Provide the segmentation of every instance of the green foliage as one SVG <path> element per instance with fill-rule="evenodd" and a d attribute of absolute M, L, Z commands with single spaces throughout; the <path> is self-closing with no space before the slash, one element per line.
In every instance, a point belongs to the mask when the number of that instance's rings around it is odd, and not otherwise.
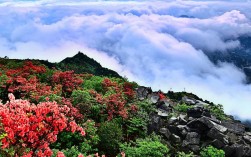
<path fill-rule="evenodd" d="M 188 106 L 187 104 L 183 103 L 182 104 L 178 104 L 173 108 L 176 110 L 180 112 L 187 112 L 188 109 L 192 108 L 192 106 Z"/>
<path fill-rule="evenodd" d="M 138 109 L 143 111 L 149 114 L 155 111 L 156 109 L 155 105 L 153 105 L 150 101 L 146 99 L 147 100 L 139 101 L 135 102 L 135 104 L 138 108 Z"/>
<path fill-rule="evenodd" d="M 216 117 L 221 120 L 227 120 L 228 118 L 226 114 L 224 112 L 223 105 L 219 104 L 217 105 L 208 105 L 207 107 L 213 116 L 214 115 Z"/>
<path fill-rule="evenodd" d="M 83 86 L 84 89 L 93 90 L 97 91 L 98 92 L 102 92 L 103 88 L 102 89 L 102 84 L 104 77 L 97 76 L 93 76 L 90 78 L 85 80 L 82 86 Z"/>
<path fill-rule="evenodd" d="M 71 146 L 73 147 L 61 150 L 60 151 L 64 153 L 65 157 L 78 157 L 78 156 L 81 152 L 77 149 L 79 148 L 75 146 Z M 53 149 L 53 153 L 52 157 L 57 157 L 57 154 L 59 150 L 57 149 Z"/>
<path fill-rule="evenodd" d="M 107 119 L 107 115 L 103 114 L 101 114 L 101 111 L 104 110 L 105 106 L 100 104 L 92 104 L 92 106 L 90 108 L 90 114 L 87 115 L 88 117 L 96 121 L 97 122 L 105 122 L 103 121 Z"/>
<path fill-rule="evenodd" d="M 39 80 L 40 80 L 41 83 L 50 83 L 53 75 L 55 71 L 55 70 L 50 69 L 46 68 L 46 72 L 45 73 L 41 73 L 38 75 L 37 75 Z"/>
<path fill-rule="evenodd" d="M 49 101 L 56 101 L 57 103 L 61 103 L 60 102 L 62 99 L 62 97 L 55 94 L 52 94 L 48 96 L 42 96 L 40 97 L 39 102 L 46 102 L 47 100 L 45 99 L 49 98 Z"/>
<path fill-rule="evenodd" d="M 194 153 L 193 152 L 189 152 L 188 154 L 184 152 L 178 152 L 176 156 L 177 157 L 195 157 Z"/>
<path fill-rule="evenodd" d="M 88 120 L 84 123 L 83 127 L 87 130 L 84 131 L 86 131 L 86 135 L 84 139 L 84 142 L 81 143 L 79 147 L 79 150 L 84 154 L 90 154 L 98 152 L 97 145 L 99 143 L 100 139 L 97 133 L 97 129 L 98 130 L 96 126 L 95 127 L 95 122 L 92 120 Z"/>
<path fill-rule="evenodd" d="M 92 98 L 89 92 L 90 91 L 84 90 L 74 90 L 72 93 L 71 97 L 72 101 L 72 104 L 75 106 L 81 103 L 90 103 L 92 102 Z"/>
<path fill-rule="evenodd" d="M 78 133 L 66 132 L 62 132 L 58 134 L 58 137 L 56 142 L 51 145 L 51 148 L 60 149 L 65 149 L 70 148 L 75 145 L 83 142 L 85 137 L 82 136 Z"/>
<path fill-rule="evenodd" d="M 137 139 L 135 143 L 125 143 L 120 145 L 120 150 L 125 152 L 126 156 L 133 157 L 163 157 L 168 155 L 169 149 L 165 145 L 160 142 L 160 138 L 158 136 L 154 135 L 152 137 L 148 137 L 144 139 Z"/>
<path fill-rule="evenodd" d="M 208 146 L 208 147 L 203 148 L 201 152 L 200 153 L 201 157 L 225 157 L 225 152 L 223 150 L 219 149 L 216 148 L 212 146 Z"/>
<path fill-rule="evenodd" d="M 100 138 L 99 149 L 100 150 L 104 152 L 104 154 L 111 155 L 117 154 L 119 151 L 119 145 L 121 142 L 123 138 L 122 128 L 117 123 L 113 121 L 111 121 L 107 122 L 101 123 L 101 125 L 98 131 L 98 134 Z"/>
<path fill-rule="evenodd" d="M 79 153 L 86 154 L 92 154 L 98 152 L 97 145 L 100 140 L 98 135 L 97 132 L 97 127 L 95 126 L 95 122 L 91 120 L 87 120 L 83 125 L 84 129 L 85 128 L 86 135 L 87 136 L 83 137 L 77 133 L 65 132 L 59 134 L 57 141 L 51 145 L 51 148 L 62 150 L 65 154 L 67 156 L 75 156 L 79 154 Z"/>
<path fill-rule="evenodd" d="M 139 111 L 134 114 L 132 114 L 130 118 L 124 123 L 126 123 L 127 131 L 127 138 L 130 137 L 130 139 L 141 137 L 145 137 L 147 134 L 147 127 L 149 120 L 149 116 L 146 112 L 142 111 Z"/>

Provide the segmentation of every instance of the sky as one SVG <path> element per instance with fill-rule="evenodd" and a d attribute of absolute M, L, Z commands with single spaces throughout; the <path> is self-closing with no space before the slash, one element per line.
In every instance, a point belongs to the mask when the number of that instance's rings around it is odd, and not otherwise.
<path fill-rule="evenodd" d="M 70 57 L 80 51 L 100 62 L 102 66 L 115 70 L 121 75 L 126 77 L 131 81 L 135 81 L 142 85 L 150 86 L 155 90 L 161 90 L 165 92 L 171 89 L 175 91 L 181 91 L 185 90 L 217 104 L 223 104 L 226 113 L 238 116 L 242 119 L 251 119 L 251 86 L 245 83 L 246 77 L 242 70 L 230 63 L 212 63 L 204 53 L 205 52 L 226 51 L 240 47 L 239 36 L 251 36 L 251 2 L 247 0 L 224 1 L 172 0 L 157 1 L 153 0 L 130 1 L 94 0 L 83 1 L 79 0 L 72 1 L 60 0 L 39 0 L 35 1 L 29 0 L 24 1 L 16 0 L 0 0 L 0 57 L 8 56 L 9 58 L 34 59 L 44 59 L 53 62 L 58 62 L 66 57 Z M 193 18 L 181 18 L 182 14 Z"/>

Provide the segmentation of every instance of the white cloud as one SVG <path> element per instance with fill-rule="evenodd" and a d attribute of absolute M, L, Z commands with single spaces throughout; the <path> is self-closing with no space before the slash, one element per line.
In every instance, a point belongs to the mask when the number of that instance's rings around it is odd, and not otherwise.
<path fill-rule="evenodd" d="M 247 35 L 251 35 L 250 12 L 250 2 L 223 2 L 215 1 L 199 2 L 193 1 L 145 2 L 71 2 L 39 1 L 37 2 L 18 2 L 20 3 L 8 2 L 0 3 L 0 29 L 0 56 L 4 57 L 6 55 L 12 58 L 34 58 L 47 59 L 51 61 L 59 61 L 68 56 L 72 56 L 79 51 L 85 52 L 88 55 L 98 60 L 102 65 L 115 70 L 122 75 L 126 75 L 130 80 L 134 80 L 144 85 L 152 86 L 156 90 L 161 89 L 166 91 L 171 88 L 177 91 L 186 90 L 211 101 L 224 104 L 226 112 L 231 114 L 235 114 L 243 118 L 247 118 L 251 119 L 251 108 L 248 103 L 251 102 L 251 86 L 244 84 L 246 75 L 232 64 L 222 63 L 218 65 L 213 64 L 206 56 L 203 52 L 208 51 L 213 52 L 217 50 L 223 51 L 235 48 L 239 46 L 238 36 Z M 197 18 L 179 18 L 180 15 L 193 16 Z"/>

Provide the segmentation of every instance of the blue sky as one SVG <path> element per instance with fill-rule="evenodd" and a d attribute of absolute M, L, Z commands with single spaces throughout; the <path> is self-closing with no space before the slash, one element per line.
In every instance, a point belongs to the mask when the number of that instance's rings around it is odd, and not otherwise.
<path fill-rule="evenodd" d="M 223 104 L 226 112 L 232 114 L 251 119 L 251 108 L 249 102 L 251 102 L 251 85 L 244 85 L 245 77 L 243 72 L 232 64 L 226 63 L 213 64 L 204 53 L 206 51 L 210 52 L 231 50 L 240 46 L 238 37 L 245 35 L 251 36 L 251 2 L 245 1 L 139 1 L 120 2 L 116 1 L 105 2 L 101 1 L 94 2 L 80 1 L 64 1 L 43 0 L 39 1 L 0 1 L 0 57 L 8 56 L 12 58 L 34 58 L 45 59 L 54 62 L 59 61 L 66 57 L 71 56 L 81 51 L 100 62 L 104 66 L 119 72 L 122 76 L 126 76 L 131 80 L 136 81 L 143 85 L 152 86 L 153 89 L 167 91 L 171 88 L 176 91 L 182 91 L 185 87 L 188 92 L 192 92 L 205 99 Z M 194 18 L 180 18 L 181 14 L 196 17 Z"/>

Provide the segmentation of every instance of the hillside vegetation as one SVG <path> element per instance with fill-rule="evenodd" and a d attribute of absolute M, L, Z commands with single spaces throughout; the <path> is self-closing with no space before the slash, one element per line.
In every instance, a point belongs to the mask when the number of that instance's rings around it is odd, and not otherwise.
<path fill-rule="evenodd" d="M 216 105 L 208 101 L 204 101 L 192 93 L 181 92 L 177 93 L 170 91 L 166 94 L 161 91 L 155 92 L 150 88 L 141 86 L 134 82 L 130 82 L 113 71 L 102 67 L 99 63 L 83 54 L 79 53 L 73 57 L 65 59 L 58 63 L 52 63 L 40 60 L 24 60 L 1 58 L 0 63 L 0 112 L 0 141 L 1 146 L 0 157 L 32 157 L 63 157 L 104 156 L 113 157 L 117 156 L 140 157 L 163 157 L 167 156 L 188 157 L 200 156 L 204 157 L 243 156 L 251 156 L 251 137 L 250 128 L 224 113 L 222 105 Z"/>

